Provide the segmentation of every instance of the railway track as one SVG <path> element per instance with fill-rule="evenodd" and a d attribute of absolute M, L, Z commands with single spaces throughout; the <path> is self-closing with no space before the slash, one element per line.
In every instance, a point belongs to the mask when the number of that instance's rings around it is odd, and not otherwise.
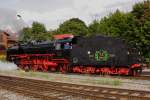
<path fill-rule="evenodd" d="M 43 81 L 39 80 L 27 79 L 16 77 L 4 76 L 0 76 L 0 86 L 5 89 L 9 90 L 25 95 L 34 97 L 39 99 L 46 100 L 68 100 L 72 99 L 73 100 L 150 100 L 150 92 L 146 91 L 141 91 L 122 89 L 111 88 L 99 87 L 91 86 L 72 84 L 55 82 Z"/>

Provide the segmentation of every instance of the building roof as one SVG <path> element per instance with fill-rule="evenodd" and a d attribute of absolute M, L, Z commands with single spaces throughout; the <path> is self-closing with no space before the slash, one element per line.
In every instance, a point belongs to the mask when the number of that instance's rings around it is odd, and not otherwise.
<path fill-rule="evenodd" d="M 54 39 L 60 39 L 69 38 L 73 38 L 75 36 L 71 34 L 59 34 L 57 35 L 53 35 Z"/>
<path fill-rule="evenodd" d="M 0 29 L 0 34 L 4 33 L 5 34 L 8 36 L 10 35 L 6 32 L 1 30 Z"/>

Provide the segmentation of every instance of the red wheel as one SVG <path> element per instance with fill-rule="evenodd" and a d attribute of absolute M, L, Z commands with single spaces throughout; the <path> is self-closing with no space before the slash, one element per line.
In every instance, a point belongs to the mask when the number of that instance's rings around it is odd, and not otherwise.
<path fill-rule="evenodd" d="M 34 71 L 37 71 L 38 69 L 38 65 L 32 65 L 31 69 Z"/>
<path fill-rule="evenodd" d="M 135 76 L 140 76 L 142 72 L 142 69 L 140 68 L 136 68 L 132 70 L 132 75 Z"/>
<path fill-rule="evenodd" d="M 58 69 L 52 67 L 50 68 L 49 68 L 51 72 L 56 72 L 57 70 Z"/>
<path fill-rule="evenodd" d="M 25 65 L 24 69 L 27 73 L 30 69 L 28 65 Z"/>
<path fill-rule="evenodd" d="M 65 73 L 69 72 L 68 71 L 68 67 L 67 64 L 61 64 L 59 68 L 60 68 L 60 72 Z"/>
<path fill-rule="evenodd" d="M 44 72 L 48 71 L 48 66 L 44 65 L 39 65 L 39 68 Z"/>

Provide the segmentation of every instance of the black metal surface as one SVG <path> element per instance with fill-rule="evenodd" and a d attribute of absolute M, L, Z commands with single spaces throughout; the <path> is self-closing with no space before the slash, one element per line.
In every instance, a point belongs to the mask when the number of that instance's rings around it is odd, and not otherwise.
<path fill-rule="evenodd" d="M 123 40 L 115 38 L 110 37 L 98 36 L 94 36 L 96 37 L 86 38 L 80 38 L 78 39 L 78 43 L 75 45 L 73 45 L 72 54 L 72 61 L 74 65 L 91 65 L 100 66 L 98 65 L 105 66 L 121 66 L 123 67 L 128 66 L 132 64 L 139 63 L 140 55 L 138 54 L 138 50 L 136 48 L 132 48 L 128 45 Z M 109 56 L 108 55 L 107 60 L 102 60 L 104 59 L 98 60 L 96 60 L 95 55 L 96 51 L 102 51 L 100 50 L 106 51 Z M 105 57 L 105 53 L 104 55 L 101 57 Z"/>
<path fill-rule="evenodd" d="M 117 38 L 102 36 L 96 36 L 92 37 L 86 38 L 81 37 L 75 38 L 77 39 L 71 39 L 74 41 L 68 40 L 63 40 L 47 42 L 35 43 L 21 44 L 17 46 L 12 47 L 7 50 L 7 59 L 10 55 L 19 54 L 56 54 L 56 58 L 65 58 L 69 59 L 70 63 L 70 65 L 83 65 L 102 66 L 113 66 L 118 67 L 122 66 L 123 67 L 127 67 L 133 64 L 140 63 L 141 58 L 139 54 L 139 51 L 134 47 L 132 47 L 126 43 L 122 40 Z M 67 42 L 72 43 L 72 49 L 67 49 L 69 50 L 64 49 L 56 50 L 56 44 L 58 43 L 62 44 L 67 43 Z"/>

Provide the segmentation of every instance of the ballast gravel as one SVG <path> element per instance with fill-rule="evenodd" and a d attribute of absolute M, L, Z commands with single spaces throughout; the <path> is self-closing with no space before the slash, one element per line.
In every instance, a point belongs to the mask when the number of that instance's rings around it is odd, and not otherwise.
<path fill-rule="evenodd" d="M 0 71 L 0 75 L 16 76 L 19 77 L 34 79 L 42 80 L 46 80 L 56 82 L 70 83 L 75 84 L 88 85 L 95 86 L 117 88 L 129 89 L 133 90 L 137 90 L 150 91 L 150 80 L 137 80 L 133 78 L 134 79 L 125 79 L 118 77 L 102 76 L 98 76 L 79 74 L 63 74 L 56 72 L 58 73 L 52 73 L 34 72 L 27 72 L 20 70 L 17 70 L 13 71 Z M 0 89 L 0 100 L 37 100 L 37 99 L 29 97 L 23 96 L 19 94 L 9 91 L 2 89 Z"/>
<path fill-rule="evenodd" d="M 2 89 L 0 86 L 0 100 L 39 100 L 36 98 L 30 97 L 22 95 L 19 94 L 8 90 Z"/>

